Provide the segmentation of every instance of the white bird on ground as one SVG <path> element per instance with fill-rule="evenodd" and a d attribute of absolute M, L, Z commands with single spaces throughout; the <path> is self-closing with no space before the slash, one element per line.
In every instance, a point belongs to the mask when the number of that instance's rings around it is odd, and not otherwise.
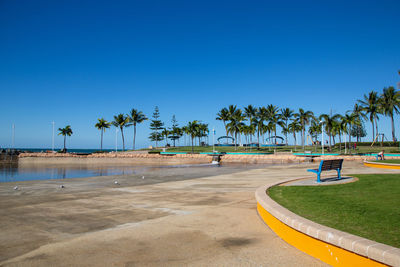
<path fill-rule="evenodd" d="M 16 186 L 12 189 L 17 190 L 20 188 L 17 186 Z"/>
<path fill-rule="evenodd" d="M 143 177 L 142 175 L 142 179 L 145 179 L 144 175 Z"/>
<path fill-rule="evenodd" d="M 119 182 L 118 181 L 114 181 L 115 186 L 116 185 L 119 185 Z"/>

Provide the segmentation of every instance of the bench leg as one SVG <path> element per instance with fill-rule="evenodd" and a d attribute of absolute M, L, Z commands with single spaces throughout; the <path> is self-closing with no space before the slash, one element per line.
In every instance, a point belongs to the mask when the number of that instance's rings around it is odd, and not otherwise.
<path fill-rule="evenodd" d="M 317 173 L 317 183 L 318 183 L 322 182 L 320 180 L 320 173 Z"/>
<path fill-rule="evenodd" d="M 339 169 L 337 169 L 338 179 L 341 179 L 341 170 Z"/>

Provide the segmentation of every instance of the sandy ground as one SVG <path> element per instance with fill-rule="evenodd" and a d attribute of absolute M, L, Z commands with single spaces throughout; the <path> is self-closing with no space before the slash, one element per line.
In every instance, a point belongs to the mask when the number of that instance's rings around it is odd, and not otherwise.
<path fill-rule="evenodd" d="M 323 266 L 323 263 L 295 249 L 276 236 L 258 217 L 254 195 L 255 189 L 264 184 L 290 177 L 313 177 L 305 170 L 317 164 L 301 164 L 303 165 L 275 166 L 262 169 L 248 169 L 242 172 L 230 173 L 193 179 L 176 181 L 172 178 L 166 178 L 164 183 L 150 177 L 122 176 L 12 183 L 0 183 L 0 266 L 162 266 L 166 265 L 183 266 Z M 343 174 L 366 173 L 392 173 L 397 171 L 368 168 L 357 162 L 345 162 Z M 20 190 L 12 190 L 17 183 Z M 119 185 L 114 184 L 114 179 L 118 179 Z M 66 185 L 64 189 L 59 188 L 60 184 Z"/>

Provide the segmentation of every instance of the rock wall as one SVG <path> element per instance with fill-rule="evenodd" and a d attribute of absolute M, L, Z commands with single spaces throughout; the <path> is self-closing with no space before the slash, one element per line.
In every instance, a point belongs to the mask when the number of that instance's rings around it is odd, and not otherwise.
<path fill-rule="evenodd" d="M 19 156 L 19 163 L 26 163 L 66 164 L 78 163 L 95 164 L 146 164 L 151 165 L 158 164 L 163 165 L 188 164 L 211 163 L 212 157 L 205 154 L 185 154 L 167 155 L 139 153 L 118 152 L 120 153 L 98 153 L 86 155 L 79 155 L 71 153 L 21 153 Z M 221 163 L 244 163 L 248 164 L 271 163 L 276 163 L 280 164 L 285 163 L 293 163 L 310 162 L 311 158 L 309 157 L 296 156 L 291 154 L 279 154 L 257 155 L 233 155 L 229 154 L 221 157 Z M 356 161 L 375 160 L 375 156 L 330 156 L 312 157 L 312 161 L 317 162 L 324 160 L 343 158 L 347 161 Z M 397 157 L 385 156 L 388 159 Z"/>

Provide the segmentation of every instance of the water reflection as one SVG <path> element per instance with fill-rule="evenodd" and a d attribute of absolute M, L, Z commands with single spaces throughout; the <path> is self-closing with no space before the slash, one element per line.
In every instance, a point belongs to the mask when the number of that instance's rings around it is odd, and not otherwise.
<path fill-rule="evenodd" d="M 93 166 L 80 165 L 64 166 L 44 166 L 40 165 L 18 166 L 18 163 L 0 164 L 0 182 L 26 181 L 31 180 L 61 179 L 72 178 L 78 178 L 96 176 L 119 175 L 125 175 L 135 173 L 139 173 L 145 169 L 147 169 L 139 166 L 121 166 L 115 167 Z"/>
<path fill-rule="evenodd" d="M 225 164 L 220 167 L 210 164 L 183 165 L 167 166 L 145 166 L 141 165 L 131 166 L 116 166 L 82 165 L 41 165 L 30 164 L 30 165 L 14 163 L 0 164 L 0 182 L 26 181 L 33 180 L 62 179 L 100 176 L 117 175 L 136 175 L 140 177 L 150 175 L 153 177 L 174 177 L 178 176 L 195 178 L 235 172 L 255 168 L 263 168 L 270 164 Z"/>

